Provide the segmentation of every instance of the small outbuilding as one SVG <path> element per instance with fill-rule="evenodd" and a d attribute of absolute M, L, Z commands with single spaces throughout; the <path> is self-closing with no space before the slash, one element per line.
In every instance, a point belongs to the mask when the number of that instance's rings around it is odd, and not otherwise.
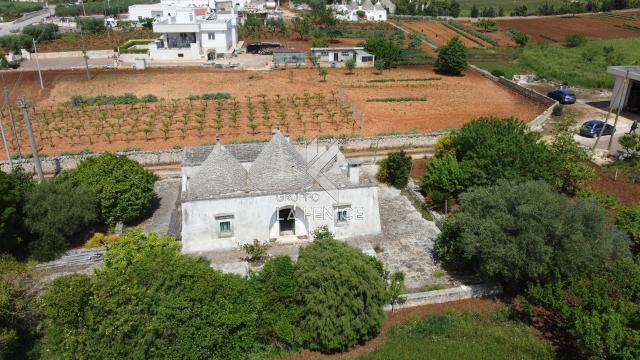
<path fill-rule="evenodd" d="M 334 48 L 310 48 L 311 55 L 316 61 L 319 66 L 328 67 L 344 67 L 347 60 L 354 59 L 356 63 L 356 68 L 369 68 L 374 66 L 375 56 L 365 51 L 363 47 L 336 47 Z"/>
<path fill-rule="evenodd" d="M 274 65 L 279 66 L 284 66 L 291 65 L 300 66 L 305 64 L 305 60 L 306 56 L 304 51 L 299 50 L 295 49 L 273 49 L 273 61 Z"/>
<path fill-rule="evenodd" d="M 611 101 L 611 107 L 615 112 L 619 107 L 622 111 L 634 113 L 640 113 L 640 66 L 612 66 L 608 68 L 608 73 L 615 76 L 616 78 Z"/>

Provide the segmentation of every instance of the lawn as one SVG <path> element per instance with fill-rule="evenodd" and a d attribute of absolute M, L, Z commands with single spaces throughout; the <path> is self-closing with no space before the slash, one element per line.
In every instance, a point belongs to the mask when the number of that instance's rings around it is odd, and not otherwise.
<path fill-rule="evenodd" d="M 453 359 L 457 360 L 472 359 L 553 359 L 553 354 L 548 344 L 536 336 L 531 328 L 519 322 L 510 319 L 507 310 L 499 310 L 494 313 L 485 314 L 471 313 L 439 315 L 432 315 L 425 318 L 412 320 L 406 324 L 394 327 L 390 332 L 388 340 L 371 353 L 358 359 L 364 360 L 383 359 Z"/>
<path fill-rule="evenodd" d="M 630 38 L 628 39 L 606 40 L 593 40 L 574 48 L 569 48 L 563 45 L 555 44 L 541 44 L 521 49 L 470 49 L 470 62 L 489 71 L 500 70 L 509 78 L 514 74 L 535 73 L 542 77 L 559 82 L 566 82 L 571 85 L 587 88 L 613 88 L 614 77 L 606 73 L 608 65 L 616 65 L 629 64 L 640 60 L 640 38 Z"/>
<path fill-rule="evenodd" d="M 503 8 L 504 10 L 505 16 L 508 16 L 513 9 L 518 6 L 525 5 L 527 6 L 529 12 L 537 10 L 539 6 L 548 3 L 557 7 L 561 6 L 563 2 L 559 0 L 482 0 L 460 0 L 458 1 L 461 5 L 461 16 L 470 16 L 470 11 L 473 5 L 475 4 L 481 12 L 483 8 L 493 7 L 497 14 L 498 9 Z"/>

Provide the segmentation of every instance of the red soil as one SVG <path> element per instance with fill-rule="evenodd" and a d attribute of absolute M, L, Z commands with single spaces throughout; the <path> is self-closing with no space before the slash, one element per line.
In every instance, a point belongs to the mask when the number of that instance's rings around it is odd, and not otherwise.
<path fill-rule="evenodd" d="M 190 146 L 213 142 L 215 132 L 220 132 L 225 142 L 268 138 L 270 131 L 268 123 L 278 123 L 278 107 L 274 103 L 277 94 L 285 99 L 291 96 L 302 97 L 305 92 L 311 95 L 322 94 L 329 109 L 338 110 L 339 106 L 327 100 L 339 96 L 341 87 L 350 104 L 364 114 L 364 122 L 361 127 L 343 119 L 340 113 L 334 118 L 340 120 L 332 124 L 326 108 L 300 107 L 304 120 L 298 121 L 292 106 L 284 109 L 292 138 L 302 136 L 308 138 L 322 134 L 374 135 L 383 133 L 415 131 L 424 132 L 458 127 L 475 118 L 483 116 L 517 117 L 524 121 L 532 121 L 544 107 L 470 71 L 461 77 L 440 76 L 430 67 L 397 68 L 375 76 L 370 69 L 362 69 L 349 76 L 341 69 L 330 70 L 326 82 L 321 82 L 315 69 L 297 69 L 289 71 L 267 71 L 263 72 L 225 71 L 196 68 L 170 69 L 149 69 L 145 71 L 93 71 L 94 76 L 91 81 L 85 81 L 83 71 L 67 71 L 45 72 L 45 90 L 40 92 L 37 77 L 34 73 L 9 72 L 6 76 L 14 105 L 17 95 L 26 95 L 36 109 L 31 109 L 36 136 L 47 140 L 38 142 L 41 151 L 48 155 L 56 155 L 63 151 L 78 151 L 87 147 L 93 151 L 115 151 L 133 147 L 144 149 L 166 149 L 177 145 Z M 69 100 L 71 96 L 119 95 L 129 92 L 139 95 L 152 94 L 165 99 L 182 99 L 166 139 L 161 131 L 162 123 L 172 103 L 168 100 L 149 105 L 149 109 L 160 107 L 154 119 L 150 119 L 149 111 L 141 110 L 139 105 L 131 114 L 127 105 L 106 111 L 105 107 L 80 109 L 66 108 L 62 117 L 55 115 L 60 104 Z M 186 96 L 213 92 L 227 92 L 238 99 L 241 113 L 235 131 L 230 128 L 229 112 L 224 110 L 223 130 L 215 130 L 216 102 L 211 100 L 205 117 L 206 125 L 204 130 L 196 130 L 196 115 L 200 108 L 193 110 L 190 121 L 185 130 L 180 122 Z M 257 111 L 257 123 L 261 125 L 255 132 L 248 129 L 246 96 L 251 96 Z M 261 118 L 262 111 L 257 94 L 265 93 L 271 103 L 271 119 L 267 121 Z M 425 97 L 427 101 L 413 102 L 366 102 L 369 98 Z M 372 79 L 414 79 L 428 77 L 441 77 L 441 80 L 374 83 L 366 82 Z M 23 125 L 19 125 L 23 153 L 30 153 Z M 314 121 L 314 112 L 321 112 L 319 127 Z M 137 115 L 141 119 L 136 129 L 132 123 Z M 106 124 L 105 128 L 98 131 L 100 118 Z M 23 124 L 17 108 L 14 112 L 20 124 Z M 145 134 L 141 131 L 148 126 L 152 128 L 151 132 Z M 104 112 L 106 119 L 97 117 Z M 2 118 L 7 123 L 6 113 Z M 147 125 L 149 120 L 156 125 Z"/>
<path fill-rule="evenodd" d="M 528 34 L 533 42 L 564 42 L 566 36 L 572 34 L 581 34 L 590 39 L 610 39 L 636 37 L 640 36 L 640 31 L 620 27 L 624 24 L 640 26 L 640 19 L 624 19 L 613 17 L 608 17 L 601 15 L 579 15 L 574 17 L 548 17 L 542 18 L 498 20 L 497 23 L 499 27 L 504 28 L 512 27 Z M 632 16 L 634 13 L 624 13 L 624 16 Z"/>
<path fill-rule="evenodd" d="M 366 354 L 374 350 L 386 340 L 389 332 L 393 326 L 405 323 L 410 320 L 416 318 L 423 318 L 429 315 L 446 313 L 451 312 L 492 312 L 505 306 L 500 302 L 488 299 L 471 299 L 439 304 L 433 304 L 399 310 L 394 313 L 387 313 L 387 316 L 383 322 L 381 332 L 376 338 L 362 345 L 357 346 L 344 353 L 325 355 L 318 352 L 307 351 L 287 357 L 286 360 L 338 359 L 347 359 Z"/>
<path fill-rule="evenodd" d="M 615 170 L 609 169 L 605 170 L 599 167 L 594 165 L 597 176 L 589 185 L 590 188 L 596 191 L 617 196 L 619 204 L 626 206 L 638 206 L 640 203 L 640 184 L 636 184 L 629 181 L 627 177 L 620 175 L 616 178 L 615 174 Z"/>
<path fill-rule="evenodd" d="M 441 22 L 437 21 L 423 20 L 410 20 L 404 21 L 404 20 L 399 23 L 404 28 L 422 33 L 434 41 L 440 46 L 445 44 L 453 38 L 453 37 L 458 36 L 467 47 L 474 48 L 478 48 L 481 46 L 476 43 L 459 34 L 446 26 Z M 478 41 L 483 42 L 479 38 Z"/>

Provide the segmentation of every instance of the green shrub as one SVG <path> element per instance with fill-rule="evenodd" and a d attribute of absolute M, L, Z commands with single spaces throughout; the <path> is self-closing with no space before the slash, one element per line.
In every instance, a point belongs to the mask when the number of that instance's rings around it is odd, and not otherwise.
<path fill-rule="evenodd" d="M 638 151 L 640 151 L 640 137 L 635 134 L 625 134 L 619 138 L 619 143 L 622 147 L 627 153 L 627 155 L 632 156 Z"/>
<path fill-rule="evenodd" d="M 317 48 L 326 48 L 330 46 L 330 41 L 325 38 L 315 38 L 312 43 L 312 47 Z"/>
<path fill-rule="evenodd" d="M 495 69 L 491 71 L 491 74 L 496 77 L 505 77 L 505 72 L 499 69 Z"/>
<path fill-rule="evenodd" d="M 192 95 L 187 97 L 188 100 L 225 100 L 230 99 L 232 98 L 230 94 L 226 92 L 217 92 L 215 93 L 207 93 L 200 95 Z"/>
<path fill-rule="evenodd" d="M 104 258 L 104 268 L 98 270 L 89 288 L 86 280 L 78 278 L 53 283 L 47 288 L 43 297 L 45 312 L 43 331 L 45 337 L 44 352 L 54 358 L 91 358 L 98 357 L 107 359 L 128 358 L 159 358 L 168 356 L 175 358 L 202 358 L 231 359 L 250 358 L 255 349 L 256 296 L 245 279 L 213 270 L 205 260 L 182 255 L 179 250 L 180 245 L 174 238 L 155 234 L 143 235 L 139 229 L 124 235 L 116 242 L 109 246 Z M 73 282 L 79 291 L 69 291 L 69 282 Z"/>
<path fill-rule="evenodd" d="M 158 177 L 146 170 L 138 163 L 123 156 L 119 156 L 109 153 L 105 153 L 99 156 L 83 160 L 71 174 L 74 180 L 92 189 L 98 200 L 101 218 L 108 224 L 112 226 L 120 222 L 128 223 L 141 217 L 151 208 L 151 201 L 154 195 L 154 185 Z"/>
<path fill-rule="evenodd" d="M 561 116 L 563 112 L 563 107 L 561 104 L 557 104 L 557 105 L 553 107 L 552 114 L 554 116 Z"/>
<path fill-rule="evenodd" d="M 159 99 L 154 95 L 149 94 L 139 98 L 134 93 L 126 93 L 123 95 L 116 96 L 106 95 L 101 95 L 93 97 L 85 97 L 78 95 L 72 96 L 69 104 L 73 106 L 93 106 L 104 105 L 127 104 L 135 104 L 141 102 L 146 103 L 155 102 Z"/>
<path fill-rule="evenodd" d="M 302 304 L 300 326 L 306 337 L 308 348 L 328 353 L 343 351 L 356 344 L 369 340 L 379 332 L 384 315 L 383 307 L 388 301 L 382 271 L 382 264 L 376 259 L 365 254 L 341 241 L 334 240 L 325 228 L 314 233 L 315 242 L 300 250 L 295 274 L 298 284 L 297 299 Z"/>
<path fill-rule="evenodd" d="M 640 205 L 635 207 L 625 207 L 621 208 L 615 220 L 616 224 L 626 231 L 627 231 L 631 238 L 634 242 L 637 247 L 640 247 Z"/>
<path fill-rule="evenodd" d="M 544 181 L 531 181 L 522 183 L 502 181 L 491 187 L 476 188 L 459 196 L 459 207 L 445 222 L 444 229 L 436 244 L 438 256 L 448 265 L 479 274 L 488 280 L 498 281 L 516 290 L 530 282 L 549 281 L 558 273 L 564 277 L 598 267 L 609 258 L 629 253 L 628 237 L 618 230 L 607 227 L 605 210 L 593 202 L 579 201 L 572 203 L 563 195 L 559 194 Z"/>
<path fill-rule="evenodd" d="M 13 253 L 18 250 L 18 246 L 22 241 L 23 234 L 21 233 L 23 214 L 23 209 L 25 198 L 25 192 L 18 178 L 10 174 L 0 171 L 0 240 L 0 253 Z"/>
<path fill-rule="evenodd" d="M 389 37 L 382 35 L 376 35 L 369 38 L 364 45 L 366 51 L 376 56 L 374 66 L 378 65 L 382 69 L 387 69 L 395 65 L 399 61 L 401 60 L 402 48 Z"/>
<path fill-rule="evenodd" d="M 288 256 L 277 256 L 269 259 L 258 273 L 250 278 L 255 287 L 255 292 L 258 296 L 257 340 L 264 344 L 271 344 L 281 350 L 293 350 L 301 348 L 304 341 L 304 337 L 297 327 L 297 322 L 300 315 L 300 305 L 296 303 L 296 295 L 298 291 L 295 273 L 295 265 Z"/>
<path fill-rule="evenodd" d="M 536 317 L 554 320 L 552 325 L 564 330 L 568 337 L 574 339 L 577 345 L 589 359 L 636 359 L 640 354 L 640 330 L 637 323 L 640 306 L 639 294 L 640 290 L 640 258 L 632 259 L 627 257 L 608 263 L 595 271 L 575 275 L 564 281 L 559 280 L 550 284 L 534 285 L 528 289 L 525 302 L 530 312 Z M 538 306 L 544 307 L 543 311 L 538 312 Z"/>
<path fill-rule="evenodd" d="M 468 68 L 467 58 L 468 56 L 468 50 L 458 37 L 453 37 L 448 43 L 437 50 L 438 54 L 438 57 L 436 61 L 436 65 L 440 71 L 447 74 L 458 75 Z"/>
<path fill-rule="evenodd" d="M 566 37 L 565 42 L 566 46 L 569 47 L 578 47 L 586 43 L 586 39 L 583 35 L 579 34 L 571 34 Z"/>
<path fill-rule="evenodd" d="M 8 255 L 0 255 L 0 359 L 18 359 L 25 358 L 37 338 L 37 315 L 33 308 L 35 293 L 30 287 L 35 281 L 31 276 L 28 268 Z"/>
<path fill-rule="evenodd" d="M 428 193 L 436 192 L 450 195 L 457 195 L 462 189 L 461 183 L 464 176 L 454 155 L 446 154 L 435 158 L 428 162 L 426 173 L 420 180 L 421 185 L 424 191 Z M 435 200 L 442 200 L 437 198 Z"/>
<path fill-rule="evenodd" d="M 60 181 L 50 180 L 39 184 L 28 194 L 25 205 L 25 221 L 27 229 L 37 237 L 30 245 L 32 256 L 39 261 L 52 260 L 69 249 L 74 242 L 76 236 L 97 220 L 98 216 L 97 200 L 95 195 L 90 188 L 84 185 L 77 185 L 70 181 Z"/>
<path fill-rule="evenodd" d="M 345 66 L 349 73 L 353 73 L 353 69 L 354 70 L 356 66 L 356 62 L 355 59 L 349 59 L 345 61 Z"/>
<path fill-rule="evenodd" d="M 576 195 L 577 197 L 583 199 L 589 199 L 597 203 L 601 206 L 607 209 L 611 209 L 617 207 L 618 199 L 616 195 L 610 194 L 601 193 L 596 191 L 588 190 L 581 190 Z M 619 226 L 622 224 L 618 224 Z"/>
<path fill-rule="evenodd" d="M 34 37 L 24 34 L 19 34 L 15 35 L 8 35 L 0 37 L 0 47 L 9 52 L 17 53 L 22 49 L 31 49 L 33 45 L 32 42 Z"/>
<path fill-rule="evenodd" d="M 516 43 L 517 44 L 522 47 L 526 45 L 528 45 L 527 44 L 529 40 L 528 35 L 514 28 L 510 28 L 507 32 L 507 33 Z"/>
<path fill-rule="evenodd" d="M 377 177 L 378 181 L 391 185 L 399 189 L 401 189 L 405 187 L 408 181 L 411 169 L 412 160 L 410 156 L 406 155 L 404 151 L 402 150 L 398 152 L 393 152 L 380 162 Z"/>
<path fill-rule="evenodd" d="M 78 29 L 86 33 L 98 33 L 102 32 L 106 30 L 103 18 L 98 18 L 90 17 L 77 17 L 76 20 Z"/>
<path fill-rule="evenodd" d="M 56 24 L 48 23 L 38 24 L 28 25 L 22 28 L 22 33 L 30 36 L 38 42 L 51 40 L 55 39 L 56 34 L 58 31 L 58 27 Z"/>
<path fill-rule="evenodd" d="M 489 19 L 482 19 L 477 22 L 476 23 L 477 26 L 485 30 L 486 31 L 496 31 L 497 29 L 497 25 L 495 20 Z"/>
<path fill-rule="evenodd" d="M 242 250 L 249 255 L 249 260 L 252 262 L 256 262 L 262 259 L 266 255 L 268 250 L 271 246 L 271 243 L 261 243 L 258 239 L 254 239 L 252 243 L 243 244 L 241 247 Z"/>

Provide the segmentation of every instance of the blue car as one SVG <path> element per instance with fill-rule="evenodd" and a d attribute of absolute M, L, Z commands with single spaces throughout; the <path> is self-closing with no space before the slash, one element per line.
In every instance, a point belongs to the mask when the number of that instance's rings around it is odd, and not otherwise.
<path fill-rule="evenodd" d="M 582 124 L 580 131 L 580 135 L 593 138 L 596 138 L 602 129 L 605 122 L 598 120 L 590 120 Z M 603 136 L 608 135 L 613 135 L 616 129 L 613 125 L 607 124 L 606 125 L 602 134 Z"/>
<path fill-rule="evenodd" d="M 576 101 L 576 94 L 571 91 L 564 89 L 558 89 L 548 93 L 547 96 L 557 101 L 562 104 L 574 104 Z"/>

